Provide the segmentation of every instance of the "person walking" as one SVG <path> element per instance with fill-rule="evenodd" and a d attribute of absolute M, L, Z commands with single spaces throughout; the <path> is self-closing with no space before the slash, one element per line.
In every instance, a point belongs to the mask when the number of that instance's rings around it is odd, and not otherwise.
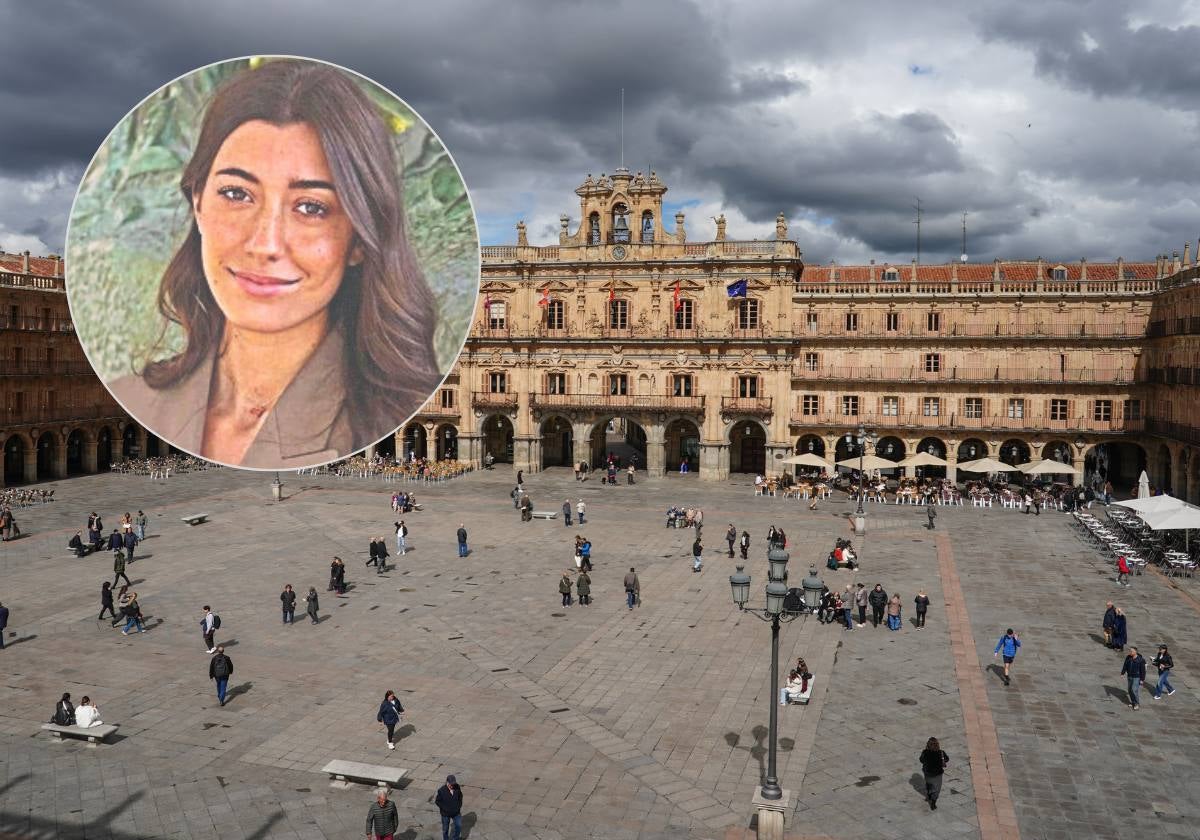
<path fill-rule="evenodd" d="M 122 535 L 118 530 L 114 528 L 109 538 L 109 549 L 115 552 L 122 552 L 124 548 L 124 539 Z"/>
<path fill-rule="evenodd" d="M 377 792 L 376 801 L 370 806 L 366 819 L 366 825 L 365 829 L 367 840 L 393 840 L 398 829 L 399 823 L 398 813 L 395 804 L 388 799 L 388 788 L 382 788 Z"/>
<path fill-rule="evenodd" d="M 463 804 L 463 795 L 454 775 L 447 775 L 446 784 L 438 789 L 435 798 L 435 803 L 439 809 L 442 824 L 443 840 L 461 840 L 461 812 Z M 450 833 L 450 825 L 453 824 L 453 838 Z"/>
<path fill-rule="evenodd" d="M 458 544 L 458 556 L 461 558 L 468 556 L 468 543 L 467 545 L 468 535 L 463 523 L 460 523 L 456 533 Z"/>
<path fill-rule="evenodd" d="M 572 524 L 572 514 L 573 510 L 569 499 L 565 499 L 562 506 L 563 518 L 565 527 L 570 527 Z"/>
<path fill-rule="evenodd" d="M 580 605 L 585 606 L 590 605 L 590 587 L 591 583 L 590 578 L 586 570 L 580 572 L 576 581 L 576 588 Z"/>
<path fill-rule="evenodd" d="M 932 737 L 927 740 L 926 746 L 919 758 L 925 783 L 926 798 L 931 810 L 936 810 L 942 784 L 942 778 L 949 761 L 949 757 L 941 748 L 937 738 Z"/>
<path fill-rule="evenodd" d="M 630 463 L 627 468 L 627 484 L 632 486 L 635 482 L 635 469 L 634 464 Z"/>
<path fill-rule="evenodd" d="M 558 584 L 558 589 L 561 595 L 561 606 L 568 607 L 572 605 L 572 582 L 568 571 L 564 571 Z"/>
<path fill-rule="evenodd" d="M 701 540 L 698 535 L 692 546 L 693 566 L 693 573 L 700 572 L 702 569 L 702 545 Z"/>
<path fill-rule="evenodd" d="M 1127 643 L 1128 637 L 1127 619 L 1122 608 L 1117 607 L 1115 611 L 1113 630 L 1112 648 L 1119 652 L 1122 651 Z"/>
<path fill-rule="evenodd" d="M 137 592 L 130 592 L 128 602 L 124 608 L 123 613 L 127 619 L 125 627 L 122 631 L 122 635 L 128 635 L 131 628 L 136 627 L 139 633 L 145 633 L 140 606 L 137 600 Z"/>
<path fill-rule="evenodd" d="M 1168 650 L 1168 646 L 1164 644 L 1158 646 L 1158 651 L 1151 663 L 1157 668 L 1158 680 L 1153 693 L 1153 699 L 1161 699 L 1165 688 L 1167 696 L 1175 694 L 1175 690 L 1169 681 L 1170 673 L 1173 666 L 1173 659 Z"/>
<path fill-rule="evenodd" d="M 886 608 L 888 629 L 892 631 L 897 631 L 901 629 L 902 625 L 901 617 L 902 611 L 902 600 L 898 593 L 894 592 L 889 600 Z"/>
<path fill-rule="evenodd" d="M 637 602 L 640 601 L 640 582 L 636 574 L 634 567 L 630 567 L 629 572 L 624 576 L 623 583 L 626 595 L 628 609 L 632 610 Z"/>
<path fill-rule="evenodd" d="M 1105 646 L 1111 648 L 1113 644 L 1113 638 L 1116 619 L 1116 609 L 1112 601 L 1107 601 L 1106 608 L 1102 622 L 1102 626 L 1105 643 Z"/>
<path fill-rule="evenodd" d="M 937 515 L 932 496 L 930 496 L 926 505 L 926 513 L 928 522 L 927 527 L 928 530 L 935 530 L 935 519 Z"/>
<path fill-rule="evenodd" d="M 390 751 L 395 749 L 394 738 L 395 727 L 401 722 L 401 715 L 405 712 L 394 691 L 388 690 L 385 695 L 377 715 L 377 720 L 386 728 L 387 736 L 387 747 Z"/>
<path fill-rule="evenodd" d="M 915 599 L 915 606 L 917 623 L 916 626 L 918 630 L 924 628 L 926 620 L 926 616 L 930 602 L 929 598 L 923 589 L 920 589 Z"/>
<path fill-rule="evenodd" d="M 112 584 L 115 587 L 119 579 L 124 579 L 126 584 L 132 586 L 132 583 L 125 573 L 126 565 L 124 554 L 117 550 L 114 554 L 113 562 L 114 578 Z"/>
<path fill-rule="evenodd" d="M 310 587 L 306 599 L 306 612 L 313 625 L 319 624 L 318 612 L 319 608 L 318 594 L 315 587 Z"/>
<path fill-rule="evenodd" d="M 209 675 L 216 683 L 216 691 L 220 706 L 224 706 L 226 702 L 226 696 L 228 681 L 234 672 L 232 660 L 224 652 L 224 646 L 218 646 L 215 650 L 215 654 L 210 661 Z"/>
<path fill-rule="evenodd" d="M 115 622 L 116 616 L 114 608 L 112 588 L 111 584 L 106 579 L 102 584 L 102 588 L 100 594 L 102 605 L 97 621 L 103 619 L 107 610 L 108 614 Z M 2 639 L 0 639 L 0 645 L 2 645 Z"/>
<path fill-rule="evenodd" d="M 127 563 L 133 563 L 135 558 L 134 555 L 138 539 L 134 533 L 131 531 L 123 535 L 123 545 L 125 549 Z"/>
<path fill-rule="evenodd" d="M 148 524 L 148 519 L 142 510 L 138 510 L 137 516 L 134 519 L 134 531 L 139 542 L 146 540 L 145 531 Z"/>
<path fill-rule="evenodd" d="M 576 504 L 576 511 L 578 519 L 578 523 L 581 525 L 585 524 L 585 518 L 586 506 L 584 501 L 581 497 Z"/>
<path fill-rule="evenodd" d="M 1117 579 L 1117 583 L 1122 586 L 1129 587 L 1130 568 L 1124 555 L 1119 555 L 1117 562 L 1117 568 L 1118 572 Z"/>
<path fill-rule="evenodd" d="M 741 559 L 746 560 L 748 559 L 748 552 L 750 544 L 750 536 L 746 530 L 743 530 L 739 542 L 739 546 L 741 555 Z"/>
<path fill-rule="evenodd" d="M 868 595 L 868 600 L 872 610 L 872 621 L 873 627 L 877 628 L 884 618 L 884 614 L 888 601 L 889 596 L 878 582 Z"/>
<path fill-rule="evenodd" d="M 1003 655 L 1004 666 L 1002 679 L 1006 687 L 1010 684 L 1010 668 L 1021 645 L 1019 637 L 1012 628 L 1008 628 L 997 644 L 994 650 L 994 656 Z"/>
<path fill-rule="evenodd" d="M 127 618 L 126 610 L 130 602 L 129 587 L 127 584 L 123 584 L 118 591 L 116 598 L 116 614 L 110 626 L 114 628 Z"/>
<path fill-rule="evenodd" d="M 725 536 L 728 547 L 728 558 L 735 558 L 734 546 L 737 540 L 737 530 L 731 522 Z"/>
<path fill-rule="evenodd" d="M 365 566 L 376 566 L 378 572 L 383 563 L 379 558 L 377 541 L 373 538 L 369 543 L 369 559 L 365 562 Z"/>
<path fill-rule="evenodd" d="M 865 627 L 866 621 L 866 611 L 869 604 L 869 593 L 864 584 L 860 582 L 856 584 L 856 590 L 853 597 L 853 604 L 857 607 L 858 617 L 857 627 L 861 628 Z"/>
<path fill-rule="evenodd" d="M 406 554 L 407 547 L 406 544 L 406 539 L 408 535 L 408 530 L 403 519 L 394 523 L 396 538 L 396 549 L 398 554 L 402 556 Z"/>
<path fill-rule="evenodd" d="M 1145 682 L 1146 670 L 1145 658 L 1140 655 L 1136 646 L 1131 646 L 1122 666 L 1121 673 L 1127 680 L 1127 687 L 1131 708 L 1137 711 L 1140 707 L 1140 687 Z"/>
<path fill-rule="evenodd" d="M 9 619 L 10 613 L 9 609 L 0 602 L 0 650 L 4 649 L 4 638 Z"/>
<path fill-rule="evenodd" d="M 217 619 L 211 610 L 209 605 L 203 605 L 203 617 L 200 622 L 207 653 L 211 655 L 216 652 L 216 646 L 214 640 Z"/>
<path fill-rule="evenodd" d="M 341 558 L 335 556 L 331 567 L 333 587 L 337 595 L 344 595 L 346 591 L 347 586 L 345 578 L 346 570 L 345 565 Z"/>
<path fill-rule="evenodd" d="M 291 584 L 286 584 L 280 596 L 282 611 L 282 621 L 285 625 L 294 623 L 294 619 L 296 595 Z"/>

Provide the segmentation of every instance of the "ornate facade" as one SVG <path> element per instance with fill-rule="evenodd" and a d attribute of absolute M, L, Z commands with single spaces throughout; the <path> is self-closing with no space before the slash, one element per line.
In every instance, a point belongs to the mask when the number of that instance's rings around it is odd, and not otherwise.
<path fill-rule="evenodd" d="M 520 223 L 515 246 L 484 246 L 482 288 L 472 331 L 450 381 L 398 437 L 398 447 L 480 463 L 488 453 L 525 471 L 583 460 L 597 463 L 612 442 L 611 429 L 622 428 L 652 474 L 675 469 L 685 460 L 703 479 L 722 480 L 732 472 L 783 472 L 780 458 L 808 451 L 836 461 L 857 454 L 843 436 L 861 423 L 877 431 L 876 454 L 895 461 L 924 450 L 945 458 L 952 478 L 959 462 L 988 455 L 1014 464 L 1049 457 L 1110 478 L 1121 488 L 1135 481 L 1152 447 L 1154 391 L 1144 372 L 1148 329 L 1164 289 L 1190 271 L 1190 259 L 1103 263 L 1035 261 L 936 265 L 805 265 L 782 214 L 767 239 L 728 239 L 724 217 L 715 218 L 705 241 L 688 240 L 682 212 L 669 230 L 662 217 L 665 186 L 656 176 L 622 170 L 580 185 L 578 221 L 563 217 L 557 246 L 531 246 Z"/>

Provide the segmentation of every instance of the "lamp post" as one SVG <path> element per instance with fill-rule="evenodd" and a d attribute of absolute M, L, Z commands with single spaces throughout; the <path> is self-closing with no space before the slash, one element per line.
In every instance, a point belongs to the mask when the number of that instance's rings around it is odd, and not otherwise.
<path fill-rule="evenodd" d="M 777 776 L 777 759 L 778 703 L 776 696 L 779 687 L 778 668 L 778 655 L 780 623 L 794 620 L 804 613 L 785 612 L 784 601 L 787 594 L 787 573 L 788 553 L 780 548 L 772 548 L 768 553 L 768 582 L 765 588 L 766 603 L 762 609 L 746 608 L 752 577 L 744 572 L 744 566 L 738 565 L 734 574 L 729 577 L 734 603 L 741 612 L 771 623 L 772 631 L 771 658 L 771 682 L 767 772 L 756 801 L 760 799 L 768 803 L 777 803 L 784 798 L 784 792 L 779 786 Z M 781 810 L 779 816 L 782 821 Z"/>
<path fill-rule="evenodd" d="M 878 435 L 872 430 L 867 430 L 861 423 L 855 432 L 850 432 L 846 434 L 844 439 L 847 445 L 857 445 L 859 449 L 860 468 L 858 502 L 856 511 L 855 530 L 856 534 L 861 534 L 865 532 L 865 511 L 863 506 L 864 486 L 864 472 L 863 463 L 866 444 L 874 445 Z"/>

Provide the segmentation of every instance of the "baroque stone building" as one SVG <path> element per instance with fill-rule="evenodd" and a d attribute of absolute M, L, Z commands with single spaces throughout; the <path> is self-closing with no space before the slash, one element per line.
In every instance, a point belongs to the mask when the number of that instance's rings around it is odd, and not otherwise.
<path fill-rule="evenodd" d="M 62 478 L 75 474 L 107 470 L 111 464 L 137 453 L 156 454 L 159 444 L 125 414 L 93 372 L 76 337 L 66 298 L 62 258 L 0 253 L 0 470 L 5 486 Z"/>
<path fill-rule="evenodd" d="M 515 245 L 484 247 L 482 287 L 474 327 L 451 378 L 397 438 L 397 449 L 480 463 L 487 453 L 527 471 L 584 460 L 598 464 L 619 430 L 653 474 L 677 469 L 683 460 L 704 479 L 722 480 L 732 472 L 783 472 L 779 459 L 803 451 L 840 461 L 858 452 L 843 436 L 861 424 L 877 431 L 876 454 L 897 461 L 922 450 L 946 459 L 951 478 L 960 462 L 989 455 L 1015 465 L 1046 456 L 1107 477 L 1125 489 L 1147 464 L 1156 483 L 1170 484 L 1155 458 L 1161 406 L 1144 361 L 1152 315 L 1191 268 L 1190 257 L 1134 262 L 997 261 L 993 263 L 806 265 L 782 215 L 765 239 L 731 240 L 722 216 L 705 225 L 712 235 L 689 241 L 682 212 L 667 227 L 662 213 L 666 187 L 656 176 L 621 169 L 580 184 L 578 221 L 562 216 L 558 245 L 531 246 L 520 223 Z M 1184 456 L 1179 441 L 1167 445 L 1172 464 Z"/>

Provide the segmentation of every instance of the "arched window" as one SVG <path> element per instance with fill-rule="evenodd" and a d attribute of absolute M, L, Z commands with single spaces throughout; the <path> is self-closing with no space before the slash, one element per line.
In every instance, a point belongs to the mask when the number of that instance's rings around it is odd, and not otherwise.
<path fill-rule="evenodd" d="M 600 216 L 598 212 L 594 212 L 589 215 L 588 222 L 588 245 L 597 245 L 601 244 Z"/>
<path fill-rule="evenodd" d="M 612 233 L 611 238 L 613 244 L 629 244 L 631 241 L 631 234 L 628 222 L 629 211 L 627 206 L 622 202 L 617 202 L 612 209 Z"/>
<path fill-rule="evenodd" d="M 641 220 L 641 236 L 640 241 L 643 243 L 653 243 L 654 239 L 654 217 L 651 211 L 647 210 L 642 213 Z"/>

